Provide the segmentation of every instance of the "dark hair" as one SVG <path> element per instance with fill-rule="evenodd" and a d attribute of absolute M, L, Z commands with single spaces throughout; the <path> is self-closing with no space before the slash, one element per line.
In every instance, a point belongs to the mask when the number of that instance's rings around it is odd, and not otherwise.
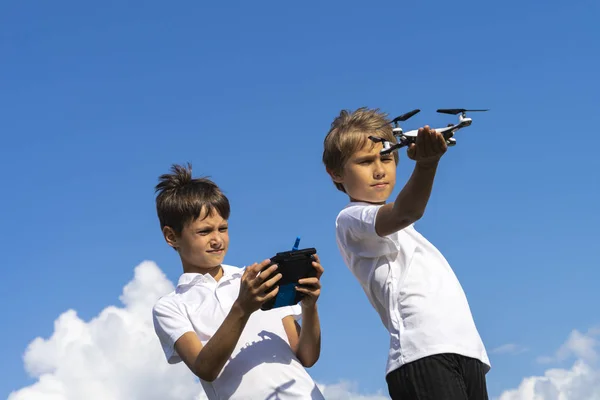
<path fill-rule="evenodd" d="M 230 205 L 228 199 L 216 184 L 207 178 L 192 178 L 192 168 L 190 162 L 185 166 L 174 164 L 171 168 L 171 173 L 161 175 L 155 189 L 158 194 L 156 198 L 156 204 L 157 214 L 160 222 L 161 230 L 166 226 L 171 227 L 179 236 L 185 224 L 196 220 L 206 209 L 206 215 L 210 215 L 215 209 L 222 218 L 228 219 L 230 214 Z"/>

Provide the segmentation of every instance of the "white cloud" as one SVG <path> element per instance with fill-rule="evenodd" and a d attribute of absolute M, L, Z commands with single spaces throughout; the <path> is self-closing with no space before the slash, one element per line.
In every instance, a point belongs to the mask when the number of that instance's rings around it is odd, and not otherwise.
<path fill-rule="evenodd" d="M 519 354 L 528 351 L 528 349 L 520 345 L 512 343 L 508 343 L 497 347 L 491 350 L 492 353 L 499 354 Z"/>
<path fill-rule="evenodd" d="M 557 362 L 563 361 L 573 356 L 577 357 L 588 362 L 593 362 L 597 361 L 598 357 L 596 349 L 598 342 L 595 336 L 600 335 L 600 329 L 596 327 L 589 329 L 586 334 L 582 334 L 577 330 L 573 330 L 566 341 L 556 352 L 554 356 L 544 356 L 538 358 L 538 362 L 544 363 Z"/>
<path fill-rule="evenodd" d="M 498 400 L 595 400 L 600 399 L 600 369 L 597 364 L 597 348 L 598 342 L 594 336 L 600 334 L 600 329 L 592 328 L 585 335 L 576 330 L 572 331 L 568 339 L 558 350 L 554 356 L 541 358 L 541 361 L 547 362 L 564 361 L 571 357 L 576 357 L 574 363 L 570 369 L 555 368 L 547 370 L 543 376 L 534 376 L 523 379 L 518 388 L 506 391 L 501 394 Z"/>
<path fill-rule="evenodd" d="M 152 325 L 151 308 L 159 297 L 173 289 L 173 285 L 153 262 L 143 262 L 135 268 L 134 278 L 124 288 L 120 299 L 124 307 L 110 306 L 101 311 L 99 315 L 87 322 L 80 319 L 74 310 L 65 311 L 55 322 L 53 335 L 47 339 L 37 337 L 29 344 L 24 356 L 25 370 L 38 382 L 10 394 L 8 400 L 139 400 L 206 400 L 201 385 L 184 364 L 170 365 L 166 362 Z M 382 394 L 364 395 L 357 394 L 356 386 L 346 382 L 328 385 L 319 385 L 328 400 L 383 400 L 389 398 Z"/>

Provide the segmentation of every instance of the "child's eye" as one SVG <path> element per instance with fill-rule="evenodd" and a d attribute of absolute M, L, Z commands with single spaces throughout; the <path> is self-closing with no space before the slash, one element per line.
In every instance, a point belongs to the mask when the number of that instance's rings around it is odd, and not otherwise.
<path fill-rule="evenodd" d="M 222 232 L 226 232 L 228 229 L 228 227 L 221 227 L 220 230 Z"/>
<path fill-rule="evenodd" d="M 198 231 L 197 233 L 204 236 L 205 235 L 207 235 L 211 232 L 208 230 L 201 230 L 203 231 Z"/>

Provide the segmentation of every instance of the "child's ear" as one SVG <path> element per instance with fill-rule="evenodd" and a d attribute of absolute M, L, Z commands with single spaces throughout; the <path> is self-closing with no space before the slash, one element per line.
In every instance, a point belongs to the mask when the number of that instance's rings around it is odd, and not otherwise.
<path fill-rule="evenodd" d="M 327 173 L 331 176 L 332 180 L 336 183 L 343 183 L 343 178 L 341 174 L 333 171 L 327 168 Z"/>
<path fill-rule="evenodd" d="M 166 242 L 170 246 L 177 250 L 178 247 L 177 242 L 177 236 L 175 232 L 171 227 L 167 226 L 165 226 L 162 231 Z"/>

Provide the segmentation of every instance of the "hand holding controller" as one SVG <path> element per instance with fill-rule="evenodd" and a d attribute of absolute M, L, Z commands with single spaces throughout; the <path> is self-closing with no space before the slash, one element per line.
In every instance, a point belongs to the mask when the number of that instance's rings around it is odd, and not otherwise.
<path fill-rule="evenodd" d="M 241 281 L 239 293 L 236 302 L 245 314 L 249 315 L 258 310 L 264 303 L 274 299 L 277 295 L 279 290 L 277 283 L 282 277 L 282 273 L 276 273 L 278 265 L 271 262 L 271 260 L 265 260 L 258 264 L 256 263 L 245 269 Z"/>
<path fill-rule="evenodd" d="M 319 278 L 323 271 L 316 253 L 316 249 L 312 248 L 295 250 L 277 253 L 274 257 L 271 258 L 271 263 L 278 265 L 278 272 L 282 275 L 275 285 L 278 290 L 277 295 L 264 302 L 261 307 L 262 310 L 294 305 L 299 303 L 308 295 L 307 305 L 314 304 L 320 293 L 320 285 Z M 269 296 L 273 293 L 269 291 Z"/>
<path fill-rule="evenodd" d="M 316 275 L 312 277 L 300 279 L 298 282 L 300 286 L 296 286 L 296 290 L 304 294 L 305 295 L 301 301 L 302 303 L 302 307 L 306 307 L 306 308 L 315 306 L 321 291 L 321 285 L 320 278 L 324 271 L 317 254 L 315 254 L 311 257 L 313 257 L 312 265 L 316 271 Z"/>

